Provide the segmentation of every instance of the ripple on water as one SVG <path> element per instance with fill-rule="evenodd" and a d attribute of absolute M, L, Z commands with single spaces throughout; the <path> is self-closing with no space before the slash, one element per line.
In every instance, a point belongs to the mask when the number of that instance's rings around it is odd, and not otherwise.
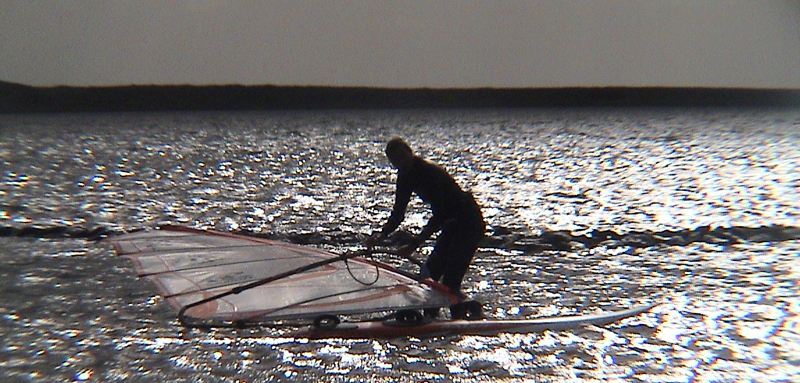
<path fill-rule="evenodd" d="M 371 232 L 387 218 L 394 176 L 382 153 L 384 141 L 395 134 L 407 137 L 420 154 L 444 164 L 461 184 L 470 185 L 492 227 L 523 235 L 562 230 L 581 235 L 604 229 L 621 233 L 723 227 L 797 226 L 800 176 L 796 112 L 772 111 L 599 110 L 440 111 L 20 116 L 3 116 L 15 129 L 0 129 L 0 226 L 104 227 L 126 230 L 176 222 L 196 227 L 264 233 L 320 233 L 336 229 L 355 237 Z M 630 381 L 792 381 L 798 378 L 800 323 L 798 241 L 635 247 L 609 242 L 593 248 L 532 253 L 502 248 L 482 249 L 465 284 L 468 293 L 485 302 L 486 311 L 499 318 L 527 318 L 615 309 L 637 303 L 662 302 L 650 312 L 608 327 L 536 334 L 390 340 L 296 340 L 275 329 L 199 331 L 180 328 L 173 312 L 150 284 L 137 279 L 127 260 L 112 255 L 107 248 L 85 240 L 8 238 L 0 252 L 0 366 L 5 379 L 27 381 L 237 381 L 449 380 L 458 381 Z M 428 217 L 409 213 L 408 226 L 419 227 Z"/>

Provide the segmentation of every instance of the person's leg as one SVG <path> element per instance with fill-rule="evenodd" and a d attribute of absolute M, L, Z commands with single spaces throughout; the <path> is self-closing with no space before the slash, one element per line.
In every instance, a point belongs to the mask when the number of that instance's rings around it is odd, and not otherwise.
<path fill-rule="evenodd" d="M 461 285 L 464 277 L 469 268 L 479 244 L 484 235 L 483 223 L 482 220 L 476 220 L 466 219 L 454 226 L 447 244 L 447 253 L 442 253 L 446 260 L 447 266 L 444 271 L 442 278 L 442 284 L 449 287 L 454 294 L 458 295 L 461 300 L 465 298 L 461 290 Z"/>
<path fill-rule="evenodd" d="M 442 277 L 450 266 L 451 258 L 450 254 L 452 253 L 454 247 L 457 242 L 456 233 L 457 235 L 457 230 L 453 230 L 452 225 L 446 225 L 441 231 L 437 237 L 433 251 L 429 256 L 426 262 L 426 266 L 430 274 L 431 279 L 440 283 Z"/>
<path fill-rule="evenodd" d="M 461 290 L 462 281 L 469 267 L 477 247 L 472 244 L 471 241 L 466 241 L 459 246 L 455 246 L 448 255 L 448 265 L 443 274 L 441 281 L 442 284 L 450 288 L 452 293 L 458 296 L 463 300 L 464 296 Z"/>
<path fill-rule="evenodd" d="M 438 252 L 438 245 L 434 250 L 429 256 L 425 263 L 425 267 L 431 279 L 438 282 L 441 278 L 445 271 L 445 263 L 439 251 Z"/>
<path fill-rule="evenodd" d="M 440 233 L 436 241 L 433 252 L 429 256 L 425 265 L 428 270 L 430 278 L 437 282 L 441 282 L 442 277 L 450 266 L 446 257 L 451 250 L 450 249 L 455 238 L 452 236 L 451 231 L 445 228 Z M 430 308 L 424 310 L 424 315 L 429 318 L 437 318 L 440 312 L 440 308 Z"/>

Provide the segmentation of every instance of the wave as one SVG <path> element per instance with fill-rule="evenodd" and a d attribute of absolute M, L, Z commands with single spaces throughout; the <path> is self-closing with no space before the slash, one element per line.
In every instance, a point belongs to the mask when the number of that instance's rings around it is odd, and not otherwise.
<path fill-rule="evenodd" d="M 650 232 L 633 232 L 621 233 L 611 230 L 595 230 L 583 235 L 578 235 L 563 231 L 553 231 L 534 236 L 515 232 L 501 227 L 494 227 L 489 235 L 482 241 L 481 247 L 523 251 L 524 253 L 552 250 L 572 250 L 602 246 L 644 248 L 662 245 L 671 246 L 685 246 L 689 244 L 699 242 L 728 245 L 747 242 L 782 242 L 800 239 L 800 227 L 774 225 L 757 227 L 717 227 L 703 226 L 691 229 Z M 36 226 L 20 227 L 0 226 L 0 237 L 51 238 L 71 238 L 93 240 L 98 240 L 128 232 L 122 229 L 102 227 L 84 228 L 69 226 L 40 227 Z M 366 239 L 366 234 L 343 231 L 282 233 L 272 234 L 257 233 L 241 230 L 232 233 L 308 245 L 330 245 L 351 246 L 361 244 Z M 403 231 L 399 231 L 389 238 L 389 246 L 397 246 L 410 242 L 413 234 Z"/>
<path fill-rule="evenodd" d="M 124 231 L 102 227 L 97 227 L 89 229 L 85 228 L 69 226 L 62 226 L 40 227 L 36 226 L 18 227 L 0 226 L 0 237 L 15 237 L 38 238 L 81 238 L 93 240 L 99 240 L 112 235 L 122 234 Z"/>
<path fill-rule="evenodd" d="M 656 232 L 631 232 L 621 233 L 611 230 L 595 230 L 583 235 L 576 235 L 562 231 L 546 232 L 539 236 L 522 236 L 511 233 L 500 235 L 496 234 L 487 238 L 486 245 L 492 247 L 531 252 L 550 250 L 575 250 L 581 248 L 593 248 L 598 246 L 644 248 L 662 245 L 669 246 L 684 246 L 698 242 L 727 245 L 749 242 L 782 242 L 800 239 L 800 228 L 777 225 L 756 227 L 717 227 L 703 226 L 691 229 L 675 230 L 668 230 Z"/>

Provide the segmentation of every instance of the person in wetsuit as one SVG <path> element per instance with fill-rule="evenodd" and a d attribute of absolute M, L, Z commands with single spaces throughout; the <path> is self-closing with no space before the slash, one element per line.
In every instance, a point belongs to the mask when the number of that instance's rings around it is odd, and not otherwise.
<path fill-rule="evenodd" d="M 390 217 L 380 232 L 369 238 L 366 244 L 371 247 L 386 238 L 397 229 L 404 218 L 407 206 L 413 192 L 431 207 L 432 216 L 420 234 L 408 245 L 401 247 L 398 251 L 399 255 L 405 257 L 409 256 L 426 240 L 435 232 L 441 231 L 436 241 L 434 250 L 426 261 L 426 266 L 431 278 L 450 288 L 451 292 L 462 300 L 461 284 L 485 231 L 485 225 L 480 208 L 471 194 L 463 191 L 443 168 L 427 161 L 415 155 L 410 147 L 402 138 L 396 137 L 387 142 L 385 152 L 389 160 L 398 171 L 396 185 L 395 203 Z"/>

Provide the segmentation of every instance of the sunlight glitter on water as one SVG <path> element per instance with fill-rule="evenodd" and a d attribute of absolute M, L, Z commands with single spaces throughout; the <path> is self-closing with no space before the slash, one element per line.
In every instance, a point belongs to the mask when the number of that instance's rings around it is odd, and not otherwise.
<path fill-rule="evenodd" d="M 385 138 L 404 135 L 420 154 L 440 162 L 477 196 L 491 227 L 522 238 L 563 229 L 580 235 L 599 230 L 655 232 L 680 228 L 783 225 L 796 226 L 800 197 L 800 155 L 796 111 L 565 111 L 437 111 L 204 114 L 163 114 L 1 117 L 12 129 L 0 129 L 0 225 L 16 227 L 105 227 L 127 231 L 171 222 L 226 231 L 239 230 L 269 234 L 338 232 L 354 239 L 379 227 L 392 205 L 393 173 L 382 153 Z M 614 241 L 589 248 L 532 252 L 498 246 L 482 248 L 465 283 L 467 293 L 485 302 L 485 311 L 499 318 L 525 318 L 616 309 L 636 303 L 662 302 L 648 313 L 608 327 L 525 335 L 360 341 L 291 339 L 278 329 L 197 331 L 180 328 L 169 305 L 144 281 L 136 279 L 128 261 L 91 242 L 77 239 L 8 238 L 1 253 L 0 364 L 4 376 L 16 380 L 334 381 L 348 379 L 379 382 L 405 380 L 502 381 L 797 381 L 800 335 L 800 271 L 796 259 L 800 246 L 796 240 L 631 247 Z M 406 225 L 414 230 L 427 219 L 420 205 L 412 205 Z M 314 243 L 334 250 L 353 244 Z"/>

